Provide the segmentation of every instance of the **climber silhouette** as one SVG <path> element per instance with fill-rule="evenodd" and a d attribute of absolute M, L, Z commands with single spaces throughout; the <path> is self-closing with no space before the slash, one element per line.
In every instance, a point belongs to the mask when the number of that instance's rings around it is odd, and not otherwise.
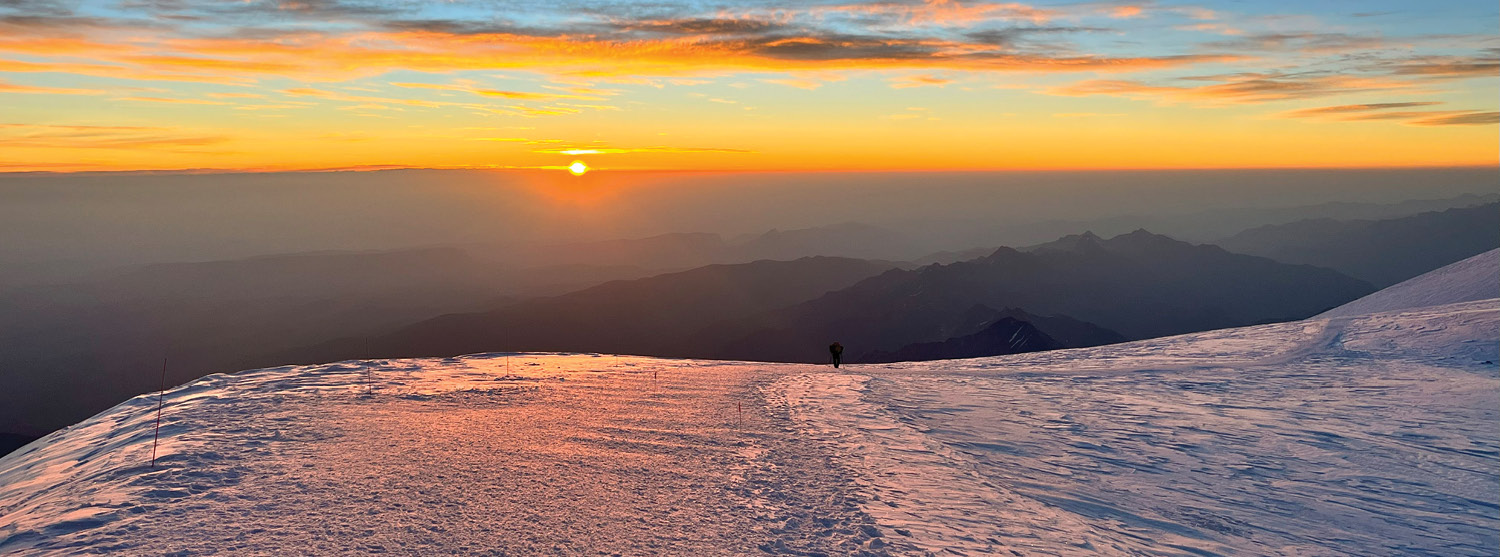
<path fill-rule="evenodd" d="M 834 342 L 829 346 L 829 350 L 832 364 L 836 369 L 841 365 L 841 357 L 843 350 L 843 346 L 838 342 Z"/>

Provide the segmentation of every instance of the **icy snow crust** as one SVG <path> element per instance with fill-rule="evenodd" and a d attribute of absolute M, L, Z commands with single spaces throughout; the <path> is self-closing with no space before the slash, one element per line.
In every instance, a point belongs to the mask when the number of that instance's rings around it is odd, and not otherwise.
<path fill-rule="evenodd" d="M 0 554 L 55 555 L 100 552 L 131 554 L 676 554 L 1010 554 L 1297 555 L 1376 554 L 1491 555 L 1500 544 L 1500 299 L 1407 311 L 1217 331 L 1104 347 L 981 359 L 844 367 L 552 354 L 499 354 L 274 368 L 208 377 L 167 392 L 158 467 L 149 467 L 155 396 L 138 397 L 0 459 Z"/>

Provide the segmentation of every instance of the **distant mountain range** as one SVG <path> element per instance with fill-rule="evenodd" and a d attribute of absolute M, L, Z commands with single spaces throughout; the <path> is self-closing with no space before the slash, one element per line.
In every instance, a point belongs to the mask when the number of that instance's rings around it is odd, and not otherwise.
<path fill-rule="evenodd" d="M 826 360 L 825 346 L 836 339 L 849 347 L 847 361 L 974 356 L 1092 345 L 1192 331 L 1306 317 L 1370 292 L 1371 286 L 1327 269 L 1279 263 L 1139 231 L 1105 240 L 1088 233 L 1020 251 L 1005 247 L 974 261 L 902 270 L 889 263 L 822 257 L 713 266 L 637 280 L 613 282 L 561 296 L 532 300 L 487 312 L 445 315 L 369 339 L 346 339 L 287 353 L 287 361 L 326 361 L 357 357 L 402 357 L 519 350 L 606 352 L 682 357 L 818 362 Z"/>
<path fill-rule="evenodd" d="M 1394 203 L 1340 202 L 1272 207 L 1229 207 L 1178 212 L 1163 208 L 1153 214 L 1117 214 L 1102 218 L 1029 220 L 1025 217 L 933 220 L 903 224 L 891 223 L 882 225 L 910 236 L 911 240 L 931 247 L 931 251 L 963 251 L 967 247 L 983 247 L 1028 245 L 1047 241 L 1083 230 L 1092 230 L 1103 236 L 1112 236 L 1143 228 L 1181 240 L 1219 245 L 1219 240 L 1251 228 L 1319 218 L 1342 220 L 1382 220 L 1410 216 L 1420 213 L 1467 207 L 1500 201 L 1500 193 L 1491 192 L 1482 194 L 1466 194 L 1448 198 L 1410 200 Z M 924 261 L 946 263 L 973 258 Z"/>
<path fill-rule="evenodd" d="M 1063 346 L 1085 346 L 1120 339 L 1139 339 L 1202 330 L 1308 317 L 1373 291 L 1371 285 L 1330 270 L 1226 252 L 1215 246 L 1193 245 L 1141 230 L 1106 240 L 1085 232 L 1022 251 L 1002 247 L 987 257 L 949 265 L 933 265 L 914 270 L 894 270 L 809 301 L 733 323 L 724 323 L 699 335 L 697 344 L 724 346 L 715 357 L 785 361 L 822 361 L 818 346 L 837 339 L 848 348 L 847 361 L 857 362 L 898 353 L 908 345 L 949 341 L 974 334 L 1003 316 L 997 311 L 991 320 L 973 319 L 973 308 L 1022 308 L 1030 315 L 1062 316 L 1113 332 L 1114 336 L 1098 331 L 1067 338 L 1049 334 Z M 1033 323 L 1046 333 L 1043 322 Z"/>
<path fill-rule="evenodd" d="M 885 228 L 859 223 L 844 223 L 825 226 L 785 230 L 773 229 L 763 233 L 741 235 L 730 238 L 710 233 L 672 233 L 641 238 L 539 245 L 475 245 L 468 248 L 475 254 L 501 259 L 510 265 L 531 267 L 552 265 L 631 266 L 677 271 L 713 264 L 730 264 L 764 260 L 787 261 L 805 257 L 826 256 L 898 261 L 914 260 L 929 252 L 901 234 Z"/>
<path fill-rule="evenodd" d="M 1500 246 L 1500 202 L 1424 213 L 1387 220 L 1349 220 L 1315 219 L 1250 229 L 1216 243 L 1230 251 L 1266 257 L 1285 262 L 1317 265 L 1337 270 L 1382 288 Z"/>
<path fill-rule="evenodd" d="M 434 318 L 370 339 L 345 339 L 290 353 L 287 361 L 330 361 L 363 356 L 397 357 L 458 354 L 485 351 L 554 351 L 627 353 L 631 354 L 712 356 L 715 347 L 694 344 L 692 339 L 698 331 L 714 323 L 740 320 L 771 308 L 787 306 L 848 286 L 894 267 L 888 263 L 845 258 L 811 257 L 790 261 L 762 261 L 732 265 L 714 265 L 637 280 L 616 281 L 564 295 L 531 300 L 488 312 L 452 314 Z"/>
<path fill-rule="evenodd" d="M 789 260 L 816 255 L 911 262 L 914 266 L 964 261 L 988 255 L 998 245 L 1026 245 L 1089 229 L 1112 236 L 1144 227 L 1175 238 L 1220 245 L 1216 240 L 1263 224 L 1282 224 L 1310 218 L 1355 219 L 1393 219 L 1424 212 L 1496 202 L 1500 194 L 1468 195 L 1442 199 L 1414 200 L 1390 204 L 1356 203 L 1328 203 L 1308 206 L 1221 209 L 1174 215 L 1127 215 L 1091 220 L 996 223 L 990 220 L 972 222 L 918 221 L 877 225 L 855 222 L 732 236 L 709 233 L 672 233 L 640 238 L 549 244 L 464 246 L 476 256 L 494 258 L 507 265 L 523 267 L 574 265 L 603 266 L 627 266 L 666 271 L 684 270 L 710 264 L 741 263 L 763 259 Z"/>

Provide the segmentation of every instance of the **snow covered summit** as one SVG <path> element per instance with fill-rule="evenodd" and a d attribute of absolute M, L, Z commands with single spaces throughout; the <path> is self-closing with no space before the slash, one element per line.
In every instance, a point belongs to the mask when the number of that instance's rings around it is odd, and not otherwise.
<path fill-rule="evenodd" d="M 1491 299 L 1410 310 L 1222 330 L 1101 347 L 978 359 L 843 367 L 560 354 L 496 354 L 274 368 L 204 378 L 166 393 L 159 464 L 149 465 L 156 398 L 139 396 L 0 459 L 0 553 L 17 555 L 246 553 L 253 554 L 731 555 L 1112 554 L 1202 555 L 1345 554 L 1490 555 L 1500 542 L 1500 368 L 1500 301 Z"/>

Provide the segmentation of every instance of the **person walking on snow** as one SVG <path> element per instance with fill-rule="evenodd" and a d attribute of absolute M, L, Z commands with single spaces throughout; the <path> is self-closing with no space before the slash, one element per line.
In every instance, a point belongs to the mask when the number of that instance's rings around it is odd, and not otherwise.
<path fill-rule="evenodd" d="M 838 342 L 834 342 L 829 347 L 832 365 L 837 369 L 841 363 L 841 357 L 843 350 L 843 346 Z"/>

